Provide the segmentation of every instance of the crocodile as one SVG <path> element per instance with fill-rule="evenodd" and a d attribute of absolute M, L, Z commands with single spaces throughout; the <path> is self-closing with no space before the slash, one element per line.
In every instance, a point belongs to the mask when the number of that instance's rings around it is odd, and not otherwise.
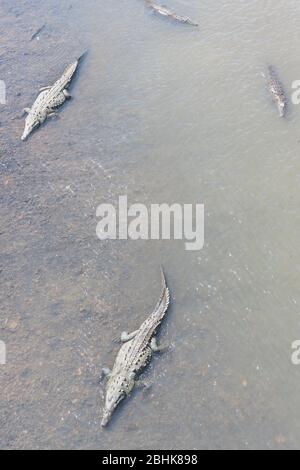
<path fill-rule="evenodd" d="M 170 10 L 169 8 L 164 5 L 160 5 L 156 4 L 151 0 L 146 0 L 146 5 L 150 8 L 151 8 L 153 12 L 161 16 L 169 18 L 175 21 L 180 23 L 187 24 L 197 27 L 199 26 L 198 24 L 194 22 L 188 17 L 179 15 Z"/>
<path fill-rule="evenodd" d="M 60 79 L 55 82 L 53 86 L 47 86 L 40 89 L 40 93 L 31 108 L 25 108 L 24 111 L 28 114 L 25 121 L 25 128 L 21 140 L 26 140 L 29 135 L 33 132 L 33 130 L 45 122 L 48 117 L 56 116 L 55 109 L 61 106 L 67 99 L 71 98 L 71 96 L 67 89 L 75 73 L 81 58 L 80 58 L 67 67 Z"/>
<path fill-rule="evenodd" d="M 272 96 L 273 100 L 277 106 L 279 112 L 279 116 L 283 118 L 286 114 L 287 106 L 287 100 L 284 89 L 283 85 L 280 81 L 276 72 L 272 66 L 268 66 L 267 74 L 263 73 L 263 77 L 266 79 L 268 89 Z"/>
<path fill-rule="evenodd" d="M 123 332 L 121 336 L 122 345 L 118 353 L 112 370 L 105 368 L 102 371 L 103 375 L 107 377 L 104 412 L 101 426 L 104 427 L 108 424 L 117 406 L 131 393 L 135 386 L 141 383 L 137 378 L 150 361 L 154 353 L 162 349 L 158 347 L 155 335 L 168 309 L 170 300 L 170 294 L 166 282 L 165 276 L 162 269 L 162 275 L 163 289 L 159 300 L 155 308 L 151 314 L 144 322 L 139 329 L 130 334 Z"/>

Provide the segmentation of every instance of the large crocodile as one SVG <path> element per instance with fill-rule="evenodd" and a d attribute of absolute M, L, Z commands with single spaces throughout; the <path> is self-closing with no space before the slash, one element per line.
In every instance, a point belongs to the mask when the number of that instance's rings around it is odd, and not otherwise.
<path fill-rule="evenodd" d="M 169 18 L 177 22 L 191 25 L 196 27 L 199 25 L 198 24 L 192 21 L 189 17 L 185 16 L 181 16 L 173 12 L 165 6 L 156 4 L 151 0 L 146 0 L 146 5 L 150 8 L 151 8 L 153 12 L 161 16 Z"/>
<path fill-rule="evenodd" d="M 67 90 L 68 87 L 78 66 L 80 59 L 77 60 L 66 68 L 61 78 L 56 81 L 54 85 L 41 88 L 38 97 L 31 108 L 25 108 L 24 110 L 28 115 L 25 121 L 25 128 L 21 139 L 24 140 L 33 132 L 33 130 L 45 122 L 48 117 L 55 116 L 55 109 L 62 105 L 71 96 Z"/>
<path fill-rule="evenodd" d="M 121 401 L 129 395 L 138 382 L 137 377 L 147 365 L 151 358 L 154 352 L 158 352 L 160 350 L 157 344 L 155 336 L 156 332 L 166 313 L 169 305 L 170 297 L 164 274 L 162 271 L 163 288 L 161 296 L 152 314 L 147 318 L 138 330 L 130 334 L 123 332 L 120 339 L 124 343 L 121 347 L 117 356 L 112 370 L 108 369 L 103 369 L 103 374 L 107 376 L 106 393 L 103 417 L 101 425 L 106 426 L 110 420 L 114 411 Z"/>
<path fill-rule="evenodd" d="M 286 113 L 287 107 L 287 99 L 285 93 L 284 88 L 276 72 L 272 66 L 268 66 L 267 74 L 263 73 L 263 76 L 266 80 L 268 89 L 272 96 L 273 100 L 277 106 L 279 113 L 279 117 L 284 117 Z"/>

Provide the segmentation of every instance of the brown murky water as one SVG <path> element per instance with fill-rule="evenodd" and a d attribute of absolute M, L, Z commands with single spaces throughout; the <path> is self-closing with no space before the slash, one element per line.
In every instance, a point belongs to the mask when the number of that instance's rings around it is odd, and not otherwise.
<path fill-rule="evenodd" d="M 170 7 L 199 21 L 199 30 L 175 25 L 149 14 L 141 0 L 63 0 L 1 0 L 0 77 L 7 85 L 7 105 L 1 105 L 0 134 L 1 298 L 0 339 L 7 345 L 7 364 L 0 367 L 0 448 L 82 448 L 115 449 L 298 448 L 300 436 L 300 368 L 291 364 L 291 342 L 300 338 L 299 299 L 299 194 L 300 108 L 291 104 L 287 120 L 280 120 L 265 91 L 260 73 L 267 62 L 277 66 L 287 91 L 300 76 L 299 31 L 300 6 L 297 0 L 262 1 L 222 0 L 169 0 Z M 118 347 L 115 341 L 121 331 L 139 326 L 156 302 L 160 289 L 159 265 L 163 262 L 174 299 L 160 337 L 172 345 L 168 353 L 154 360 L 145 375 L 154 385 L 147 393 L 138 391 L 119 409 L 108 430 L 101 430 L 102 387 L 98 379 L 102 365 L 111 364 Z M 190 254 L 179 241 L 99 241 L 96 237 L 96 207 L 103 202 L 115 203 L 125 193 L 131 203 L 205 203 L 206 241 L 203 251 Z M 25 120 L 19 118 L 22 108 L 32 103 L 39 87 L 53 83 L 67 65 L 88 48 L 88 54 L 71 89 L 74 99 L 62 108 L 59 119 L 51 120 L 23 144 L 20 140 Z M 45 22 L 45 27 L 34 41 L 29 39 Z"/>

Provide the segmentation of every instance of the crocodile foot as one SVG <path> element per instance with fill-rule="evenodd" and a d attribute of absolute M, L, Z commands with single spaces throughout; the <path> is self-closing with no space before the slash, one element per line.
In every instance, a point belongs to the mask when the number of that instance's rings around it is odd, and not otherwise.
<path fill-rule="evenodd" d="M 111 369 L 107 367 L 103 367 L 105 368 L 102 368 L 101 374 L 99 380 L 101 382 L 104 380 L 102 379 L 108 378 L 109 378 L 109 377 L 111 373 Z"/>
<path fill-rule="evenodd" d="M 145 380 L 140 379 L 136 381 L 135 380 L 135 385 L 137 388 L 141 388 L 145 390 L 149 390 L 152 386 L 153 384 L 150 382 L 145 381 Z"/>
<path fill-rule="evenodd" d="M 64 98 L 71 99 L 72 97 L 72 95 L 67 91 L 69 90 L 64 89 L 63 92 L 64 96 L 66 97 Z"/>
<path fill-rule="evenodd" d="M 48 114 L 48 117 L 51 118 L 59 118 L 59 114 L 55 112 L 52 112 Z"/>
<path fill-rule="evenodd" d="M 151 341 L 150 346 L 151 350 L 155 353 L 161 353 L 165 352 L 170 348 L 166 345 L 167 346 L 158 346 L 157 341 L 155 337 L 153 337 Z"/>
<path fill-rule="evenodd" d="M 129 332 L 122 332 L 121 337 L 121 342 L 127 342 L 131 340 L 135 337 L 139 330 L 137 330 L 135 331 L 130 334 L 127 333 Z"/>

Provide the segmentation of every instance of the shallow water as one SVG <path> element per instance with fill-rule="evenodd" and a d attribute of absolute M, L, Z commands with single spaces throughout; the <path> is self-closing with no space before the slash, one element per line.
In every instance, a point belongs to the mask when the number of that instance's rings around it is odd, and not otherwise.
<path fill-rule="evenodd" d="M 300 337 L 299 298 L 299 142 L 300 107 L 290 104 L 287 120 L 280 120 L 266 91 L 261 73 L 267 63 L 275 64 L 287 91 L 300 76 L 300 61 L 298 57 L 300 5 L 296 0 L 261 1 L 223 0 L 169 0 L 167 5 L 199 22 L 199 29 L 177 25 L 151 15 L 141 0 L 63 0 L 1 0 L 0 78 L 7 84 L 7 106 L 1 106 L 1 213 L 1 301 L 0 338 L 7 344 L 7 364 L 0 367 L 1 392 L 0 413 L 0 448 L 80 448 L 117 449 L 298 448 L 300 429 L 300 368 L 291 364 L 291 343 Z M 148 392 L 137 391 L 117 412 L 107 431 L 100 428 L 103 389 L 98 380 L 102 364 L 111 365 L 119 346 L 115 341 L 123 329 L 132 330 L 139 326 L 156 302 L 160 291 L 159 265 L 163 262 L 174 301 L 161 331 L 161 342 L 170 342 L 169 352 L 155 359 L 144 376 L 154 384 Z M 205 247 L 201 252 L 186 252 L 182 241 L 99 241 L 96 237 L 96 207 L 103 202 L 115 203 L 125 193 L 131 203 L 204 203 L 206 220 Z M 71 88 L 74 99 L 62 108 L 59 119 L 50 120 L 25 143 L 20 142 L 24 124 L 20 109 L 32 103 L 39 87 L 54 83 L 65 67 L 85 50 L 89 51 Z M 46 22 L 38 40 L 29 38 Z"/>

